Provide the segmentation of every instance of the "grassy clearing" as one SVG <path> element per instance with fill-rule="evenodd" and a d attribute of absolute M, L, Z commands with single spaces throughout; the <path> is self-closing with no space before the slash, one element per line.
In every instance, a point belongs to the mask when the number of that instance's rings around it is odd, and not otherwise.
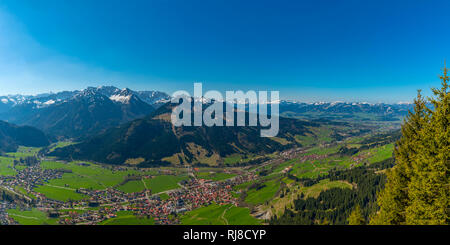
<path fill-rule="evenodd" d="M 329 147 L 322 147 L 318 146 L 313 148 L 308 151 L 305 155 L 310 155 L 314 154 L 321 155 L 325 155 L 330 154 L 337 153 L 340 147 L 338 144 L 337 146 Z"/>
<path fill-rule="evenodd" d="M 170 198 L 170 196 L 169 195 L 165 193 L 161 193 L 159 196 L 161 200 L 166 200 Z"/>
<path fill-rule="evenodd" d="M 308 133 L 309 134 L 303 135 L 297 135 L 295 136 L 295 140 L 303 146 L 306 147 L 314 145 L 318 142 L 317 141 L 314 136 Z"/>
<path fill-rule="evenodd" d="M 123 192 L 127 193 L 131 193 L 140 192 L 146 189 L 142 181 L 140 180 L 132 180 L 134 181 L 129 181 L 125 184 L 118 187 L 117 189 Z"/>
<path fill-rule="evenodd" d="M 271 137 L 269 138 L 281 144 L 282 145 L 286 145 L 292 143 L 284 138 L 276 137 Z"/>
<path fill-rule="evenodd" d="M 179 184 L 177 183 L 181 181 L 189 178 L 185 175 L 180 176 L 166 175 L 162 175 L 147 179 L 143 179 L 146 184 L 147 188 L 149 188 L 152 192 L 154 194 L 166 191 L 168 190 L 180 188 Z"/>
<path fill-rule="evenodd" d="M 42 225 L 46 224 L 51 225 L 56 225 L 57 223 L 57 219 L 48 218 L 46 214 L 43 212 L 35 208 L 32 209 L 23 211 L 18 209 L 11 209 L 7 210 L 8 215 L 22 225 Z"/>
<path fill-rule="evenodd" d="M 234 190 L 241 190 L 246 189 L 251 185 L 256 182 L 254 181 L 249 181 L 251 182 L 246 182 L 239 185 L 234 186 L 233 189 Z"/>
<path fill-rule="evenodd" d="M 349 183 L 344 181 L 330 181 L 329 179 L 326 179 L 322 180 L 318 183 L 309 187 L 302 187 L 300 191 L 304 194 L 306 198 L 308 197 L 312 197 L 317 198 L 320 193 L 329 189 L 334 188 L 347 188 L 351 189 L 352 187 L 353 186 Z"/>
<path fill-rule="evenodd" d="M 251 216 L 248 208 L 237 207 L 230 205 L 223 205 L 211 204 L 211 205 L 194 210 L 187 213 L 181 218 L 181 224 L 184 225 L 249 225 L 254 225 L 261 224 L 259 220 Z"/>
<path fill-rule="evenodd" d="M 259 190 L 255 189 L 251 189 L 247 191 L 247 196 L 245 200 L 247 203 L 254 204 L 263 204 L 263 203 L 272 199 L 278 190 L 280 186 L 280 184 L 279 180 L 272 180 L 270 181 L 264 182 L 264 187 L 260 188 Z"/>
<path fill-rule="evenodd" d="M 16 175 L 17 172 L 16 171 L 13 167 L 13 161 L 14 159 L 7 157 L 0 157 L 0 175 L 3 176 L 12 176 Z"/>
<path fill-rule="evenodd" d="M 382 161 L 392 157 L 392 156 L 394 149 L 394 145 L 393 143 L 372 149 L 371 150 L 372 154 L 368 159 L 369 163 L 373 163 Z"/>
<path fill-rule="evenodd" d="M 128 211 L 120 211 L 117 213 L 117 217 L 111 218 L 100 222 L 100 225 L 154 225 L 154 219 L 152 218 L 144 218 L 136 217 L 132 212 Z"/>
<path fill-rule="evenodd" d="M 49 148 L 49 152 L 53 152 L 55 150 L 59 148 L 63 148 L 71 145 L 77 144 L 76 142 L 68 141 L 61 141 L 56 143 L 55 143 L 50 146 Z"/>
<path fill-rule="evenodd" d="M 19 147 L 16 152 L 11 152 L 6 154 L 10 157 L 17 158 L 23 158 L 31 156 L 35 156 L 42 148 L 34 147 L 29 147 L 19 146 Z"/>
<path fill-rule="evenodd" d="M 197 174 L 197 178 L 210 180 L 217 181 L 218 181 L 231 178 L 237 175 L 235 174 L 225 173 L 219 172 L 221 173 L 209 172 L 198 172 Z"/>
<path fill-rule="evenodd" d="M 87 196 L 77 193 L 74 190 L 66 189 L 62 187 L 58 187 L 46 185 L 44 185 L 34 189 L 37 192 L 43 194 L 48 198 L 55 200 L 62 201 L 66 202 L 70 200 L 80 200 L 85 199 L 88 197 Z"/>
<path fill-rule="evenodd" d="M 50 181 L 49 184 L 52 185 L 77 189 L 81 188 L 97 190 L 115 186 L 121 183 L 127 176 L 140 174 L 139 172 L 134 170 L 119 171 L 115 171 L 95 164 L 83 162 L 75 162 L 65 163 L 53 161 L 43 161 L 41 166 L 46 169 L 63 169 L 73 172 L 71 173 L 65 173 L 61 179 L 55 179 Z"/>
<path fill-rule="evenodd" d="M 293 166 L 292 170 L 292 174 L 298 177 L 299 178 L 317 178 L 315 177 L 319 176 L 319 171 L 317 171 L 316 167 L 309 161 L 305 161 L 307 162 L 298 163 Z"/>

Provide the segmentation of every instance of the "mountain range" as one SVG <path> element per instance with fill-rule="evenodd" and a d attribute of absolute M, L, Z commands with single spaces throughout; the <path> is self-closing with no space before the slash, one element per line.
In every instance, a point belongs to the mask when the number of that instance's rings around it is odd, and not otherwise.
<path fill-rule="evenodd" d="M 315 136 L 324 123 L 331 123 L 327 119 L 364 120 L 368 118 L 389 121 L 398 120 L 405 116 L 412 107 L 408 104 L 381 104 L 335 102 L 307 103 L 292 101 L 280 101 L 280 132 L 277 138 L 260 138 L 260 127 L 174 127 L 170 121 L 170 114 L 175 104 L 168 103 L 171 97 L 165 93 L 157 91 L 134 91 L 126 88 L 122 89 L 111 86 L 89 87 L 80 91 L 67 91 L 29 96 L 20 95 L 0 96 L 0 120 L 8 121 L 2 124 L 4 129 L 0 139 L 4 148 L 9 150 L 19 145 L 30 145 L 30 142 L 23 142 L 20 137 L 14 137 L 28 131 L 37 141 L 31 140 L 32 144 L 45 145 L 48 134 L 51 140 L 71 139 L 82 143 L 55 150 L 51 154 L 63 158 L 90 160 L 113 164 L 130 163 L 148 166 L 189 163 L 204 164 L 224 163 L 226 157 L 234 154 L 255 155 L 269 153 L 295 146 L 302 146 L 300 138 L 306 135 Z M 12 123 L 23 126 L 14 126 L 8 123 Z"/>
<path fill-rule="evenodd" d="M 225 157 L 235 154 L 265 154 L 301 145 L 296 137 L 310 132 L 311 127 L 320 127 L 321 123 L 285 118 L 280 118 L 280 130 L 277 138 L 268 138 L 260 137 L 261 126 L 229 127 L 214 126 L 210 127 L 203 126 L 199 127 L 186 126 L 174 127 L 170 120 L 173 104 L 167 103 L 159 108 L 150 115 L 144 118 L 136 120 L 108 130 L 79 144 L 73 145 L 55 150 L 51 155 L 68 159 L 92 160 L 112 164 L 133 163 L 148 166 L 191 163 L 196 164 L 214 165 L 218 163 L 223 163 Z"/>
<path fill-rule="evenodd" d="M 280 101 L 280 115 L 284 117 L 297 118 L 311 120 L 328 120 L 354 122 L 384 122 L 393 123 L 399 126 L 405 116 L 407 116 L 409 111 L 413 109 L 413 105 L 409 103 L 402 103 L 392 104 L 378 103 L 374 104 L 363 102 L 326 102 L 308 103 L 292 101 Z"/>
<path fill-rule="evenodd" d="M 57 93 L 43 94 L 32 96 L 24 96 L 20 95 L 0 97 L 0 119 L 19 125 L 26 125 L 35 127 L 56 138 L 84 138 L 98 133 L 108 128 L 148 115 L 158 107 L 169 100 L 171 98 L 165 93 L 154 91 L 133 91 L 129 89 L 121 89 L 111 86 L 96 87 L 98 88 L 90 87 L 81 91 L 66 91 Z"/>

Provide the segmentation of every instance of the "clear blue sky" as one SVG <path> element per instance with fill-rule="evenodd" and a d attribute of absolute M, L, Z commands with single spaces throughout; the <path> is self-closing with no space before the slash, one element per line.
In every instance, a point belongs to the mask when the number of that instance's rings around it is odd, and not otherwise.
<path fill-rule="evenodd" d="M 282 98 L 306 101 L 353 101 L 386 102 L 411 101 L 419 87 L 427 91 L 431 86 L 439 86 L 438 74 L 445 58 L 450 59 L 450 1 L 359 1 L 287 1 L 197 0 L 123 1 L 78 0 L 74 1 L 46 0 L 25 1 L 19 0 L 0 0 L 0 94 L 21 93 L 33 94 L 41 92 L 83 88 L 87 86 L 112 85 L 134 89 L 162 90 L 170 93 L 179 89 L 192 90 L 193 82 L 203 82 L 204 89 L 231 90 L 279 90 Z"/>

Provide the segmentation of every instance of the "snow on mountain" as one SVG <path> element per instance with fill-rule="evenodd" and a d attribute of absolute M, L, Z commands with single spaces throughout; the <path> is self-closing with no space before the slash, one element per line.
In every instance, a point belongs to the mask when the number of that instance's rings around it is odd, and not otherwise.
<path fill-rule="evenodd" d="M 130 99 L 131 99 L 131 95 L 123 96 L 124 95 L 120 95 L 116 94 L 118 95 L 113 95 L 108 98 L 112 100 L 113 101 L 114 101 L 122 103 L 129 103 Z"/>

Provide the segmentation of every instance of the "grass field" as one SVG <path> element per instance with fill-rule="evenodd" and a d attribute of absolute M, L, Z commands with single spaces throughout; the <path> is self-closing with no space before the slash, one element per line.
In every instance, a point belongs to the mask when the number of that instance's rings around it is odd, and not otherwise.
<path fill-rule="evenodd" d="M 145 189 L 145 185 L 155 193 L 157 193 L 172 189 L 179 188 L 178 182 L 182 180 L 187 179 L 186 175 L 177 176 L 167 175 L 160 175 L 150 179 L 138 180 L 130 181 L 120 186 L 127 176 L 136 175 L 141 175 L 155 173 L 155 171 L 145 172 L 141 172 L 137 170 L 114 170 L 95 164 L 87 162 L 72 162 L 66 163 L 54 161 L 42 161 L 41 166 L 45 169 L 62 169 L 70 172 L 63 174 L 62 178 L 50 180 L 48 184 L 35 189 L 49 198 L 62 201 L 66 201 L 70 199 L 75 200 L 79 200 L 85 197 L 75 192 L 76 189 L 84 188 L 87 189 L 98 190 L 116 186 L 120 190 L 127 193 L 139 192 Z M 219 175 L 218 177 L 224 177 Z"/>
<path fill-rule="evenodd" d="M 251 190 L 247 191 L 247 196 L 245 200 L 247 203 L 254 204 L 261 204 L 269 200 L 274 197 L 280 186 L 280 184 L 279 180 L 272 180 L 264 183 L 264 187 L 258 190 L 254 189 L 249 189 Z"/>
<path fill-rule="evenodd" d="M 140 180 L 132 180 L 134 181 L 129 181 L 125 184 L 118 187 L 117 189 L 123 192 L 128 193 L 140 192 L 144 190 L 145 190 L 145 188 L 144 183 Z"/>
<path fill-rule="evenodd" d="M 24 158 L 29 156 L 33 156 L 37 154 L 41 149 L 42 148 L 33 147 L 29 147 L 19 146 L 19 147 L 16 152 L 11 152 L 6 154 L 9 156 L 15 158 Z"/>
<path fill-rule="evenodd" d="M 271 137 L 269 138 L 281 144 L 282 145 L 286 145 L 292 143 L 284 138 L 276 137 Z"/>
<path fill-rule="evenodd" d="M 170 198 L 170 196 L 168 194 L 164 193 L 163 193 L 158 196 L 162 199 L 160 200 L 166 200 Z"/>
<path fill-rule="evenodd" d="M 319 155 L 323 155 L 337 153 L 340 147 L 341 146 L 326 147 L 322 147 L 318 146 L 310 149 L 306 154 L 307 155 L 315 154 Z"/>
<path fill-rule="evenodd" d="M 301 191 L 305 196 L 306 197 L 312 197 L 316 198 L 320 193 L 320 192 L 333 188 L 352 188 L 352 184 L 342 181 L 330 181 L 329 179 L 325 179 L 323 180 L 322 180 L 318 183 L 309 187 L 303 187 L 302 186 Z"/>
<path fill-rule="evenodd" d="M 198 172 L 197 174 L 197 178 L 210 180 L 217 181 L 218 181 L 231 178 L 237 175 L 235 174 L 224 173 L 218 172 L 220 173 L 202 172 Z"/>
<path fill-rule="evenodd" d="M 159 193 L 162 192 L 173 189 L 180 188 L 179 184 L 177 183 L 181 181 L 189 178 L 185 175 L 178 176 L 168 175 L 162 175 L 149 179 L 143 179 L 146 184 L 147 188 L 151 190 L 153 194 Z"/>
<path fill-rule="evenodd" d="M 16 175 L 16 172 L 13 167 L 13 158 L 5 157 L 0 157 L 0 175 L 3 176 L 12 176 Z"/>
<path fill-rule="evenodd" d="M 248 162 L 252 160 L 255 160 L 262 157 L 262 156 L 251 154 L 245 155 L 237 154 L 233 154 L 223 158 L 224 164 L 228 166 L 232 166 L 238 163 L 244 163 Z M 270 157 L 270 155 L 265 155 L 265 157 Z"/>
<path fill-rule="evenodd" d="M 237 207 L 230 205 L 223 205 L 211 204 L 211 205 L 191 211 L 185 214 L 181 219 L 181 224 L 184 225 L 249 225 L 256 225 L 261 224 L 259 220 L 251 216 L 248 208 Z"/>
<path fill-rule="evenodd" d="M 112 218 L 105 220 L 100 223 L 100 225 L 154 225 L 154 221 L 151 217 L 150 219 L 146 218 L 140 218 L 135 216 L 132 212 L 128 211 L 120 211 L 117 213 L 117 217 Z"/>
<path fill-rule="evenodd" d="M 75 144 L 76 144 L 76 142 L 68 141 L 59 141 L 59 142 L 52 144 L 49 148 L 49 152 L 53 152 L 55 150 L 59 148 L 61 148 Z"/>
<path fill-rule="evenodd" d="M 37 188 L 35 188 L 35 191 L 39 193 L 44 194 L 46 197 L 54 200 L 63 201 L 65 202 L 71 200 L 81 200 L 87 198 L 87 196 L 74 192 L 76 191 L 71 189 L 67 189 L 64 187 L 57 187 L 48 185 L 44 185 Z"/>
<path fill-rule="evenodd" d="M 392 157 L 392 156 L 394 149 L 394 145 L 392 142 L 391 144 L 383 145 L 383 146 L 372 149 L 371 150 L 372 155 L 368 158 L 369 163 L 374 163 L 382 161 Z"/>
<path fill-rule="evenodd" d="M 77 189 L 81 188 L 97 190 L 118 185 L 129 175 L 135 175 L 140 173 L 134 170 L 120 171 L 115 171 L 92 163 L 76 162 L 65 163 L 53 161 L 43 161 L 41 165 L 43 169 L 63 169 L 71 171 L 73 173 L 64 173 L 62 179 L 55 179 L 50 181 L 49 184 L 55 186 L 68 187 L 73 189 Z"/>
<path fill-rule="evenodd" d="M 52 225 L 56 225 L 57 223 L 57 219 L 52 219 L 47 217 L 47 216 L 44 212 L 40 211 L 35 208 L 32 208 L 34 209 L 23 211 L 22 211 L 18 209 L 11 209 L 7 210 L 8 215 L 22 225 L 41 225 L 45 224 Z"/>
<path fill-rule="evenodd" d="M 224 163 L 228 165 L 230 165 L 238 163 L 242 158 L 242 156 L 237 154 L 233 155 L 231 155 L 224 158 Z"/>

